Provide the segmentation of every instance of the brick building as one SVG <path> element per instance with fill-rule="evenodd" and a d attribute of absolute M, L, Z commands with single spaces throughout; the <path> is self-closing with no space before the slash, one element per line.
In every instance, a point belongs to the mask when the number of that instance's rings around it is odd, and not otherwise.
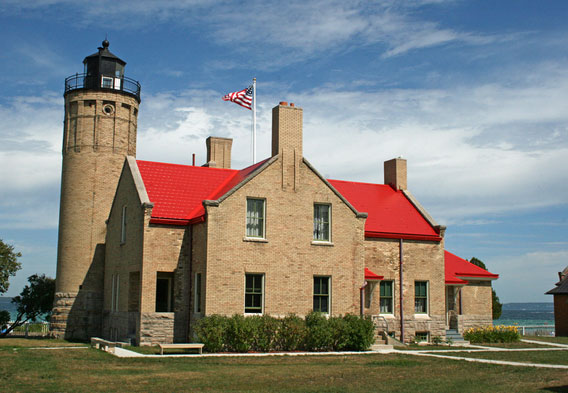
<path fill-rule="evenodd" d="M 70 216 L 70 212 L 88 215 L 69 223 L 61 219 L 55 318 L 57 333 L 70 337 L 98 335 L 115 340 L 130 339 L 139 344 L 190 340 L 195 321 L 208 314 L 261 314 L 283 316 L 293 312 L 302 316 L 313 310 L 333 315 L 346 313 L 372 315 L 379 330 L 404 340 L 444 337 L 447 329 L 491 324 L 491 281 L 498 277 L 444 250 L 444 231 L 407 190 L 406 160 L 399 158 L 384 162 L 384 185 L 324 179 L 302 154 L 303 109 L 282 101 L 272 112 L 272 156 L 243 170 L 231 169 L 231 139 L 213 137 L 207 138 L 207 163 L 201 167 L 135 160 L 137 102 L 124 103 L 118 99 L 132 94 L 107 88 L 66 92 L 65 141 L 74 127 L 72 103 L 83 94 L 110 94 L 92 98 L 96 118 L 106 116 L 123 119 L 111 128 L 99 129 L 101 121 L 91 124 L 88 112 L 82 112 L 81 122 L 97 133 L 113 135 L 112 141 L 130 141 L 127 150 L 114 148 L 112 158 L 122 157 L 121 172 L 117 175 L 117 165 L 91 178 L 76 175 L 76 195 L 62 196 L 61 217 Z M 90 236 L 81 252 L 88 257 L 78 269 L 62 261 L 69 241 L 79 241 L 86 235 L 61 226 L 82 224 L 86 218 L 96 226 L 97 240 Z M 97 194 L 110 195 L 95 214 L 82 211 L 74 198 L 86 200 L 81 206 L 92 205 Z M 90 133 L 80 152 L 95 156 L 102 150 Z M 81 158 L 78 171 L 94 164 Z M 76 281 L 64 287 L 71 268 Z M 64 180 L 69 150 L 64 143 Z M 80 238 L 70 240 L 61 237 L 65 230 Z M 97 108 L 104 112 L 105 105 L 113 107 L 110 114 L 98 113 Z M 77 105 L 85 111 L 87 100 Z"/>
<path fill-rule="evenodd" d="M 554 303 L 555 331 L 555 336 L 568 336 L 568 265 L 562 272 L 558 272 L 559 280 L 554 288 L 545 293 L 553 295 Z"/>

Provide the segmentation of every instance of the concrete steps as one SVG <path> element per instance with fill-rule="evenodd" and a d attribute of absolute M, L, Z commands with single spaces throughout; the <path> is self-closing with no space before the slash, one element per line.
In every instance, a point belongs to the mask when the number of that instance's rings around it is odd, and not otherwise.
<path fill-rule="evenodd" d="M 450 329 L 446 330 L 446 340 L 451 339 L 452 341 L 452 345 L 458 346 L 465 345 L 469 345 L 469 341 L 464 340 L 463 336 L 456 330 L 454 329 Z"/>

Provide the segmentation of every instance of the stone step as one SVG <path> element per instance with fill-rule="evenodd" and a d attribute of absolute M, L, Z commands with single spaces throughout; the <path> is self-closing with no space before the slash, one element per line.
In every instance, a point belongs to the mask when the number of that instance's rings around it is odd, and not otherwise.
<path fill-rule="evenodd" d="M 392 345 L 380 344 L 375 344 L 371 346 L 371 350 L 374 351 L 388 350 L 392 350 L 393 348 L 393 346 Z"/>

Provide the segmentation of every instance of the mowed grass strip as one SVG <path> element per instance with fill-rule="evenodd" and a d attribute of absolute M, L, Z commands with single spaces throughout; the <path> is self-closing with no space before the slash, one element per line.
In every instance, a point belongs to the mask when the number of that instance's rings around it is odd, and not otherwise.
<path fill-rule="evenodd" d="M 564 365 L 568 365 L 568 349 L 564 350 L 537 351 L 525 351 L 503 352 L 444 352 L 444 355 L 451 356 L 472 358 L 498 360 L 525 363 L 553 364 Z M 568 369 L 564 372 L 568 374 Z"/>
<path fill-rule="evenodd" d="M 529 392 L 544 389 L 561 389 L 568 386 L 568 373 L 564 370 L 539 369 L 469 363 L 461 361 L 427 358 L 401 354 L 345 356 L 247 357 L 121 359 L 95 349 L 36 350 L 19 347 L 15 350 L 0 350 L 0 384 L 6 392 L 99 392 L 118 391 L 141 392 L 147 391 L 158 392 L 186 391 L 199 392 L 358 392 L 381 391 L 462 392 Z M 29 347 L 35 347 L 34 342 L 30 342 Z"/>

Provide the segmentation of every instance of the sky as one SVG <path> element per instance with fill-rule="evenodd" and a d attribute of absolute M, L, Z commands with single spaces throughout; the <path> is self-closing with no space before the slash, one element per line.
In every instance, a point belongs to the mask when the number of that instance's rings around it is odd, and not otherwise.
<path fill-rule="evenodd" d="M 502 302 L 552 302 L 552 296 L 543 294 L 557 282 L 557 272 L 568 266 L 568 3 L 563 0 L 534 1 L 522 0 L 290 1 L 136 0 L 81 2 L 74 0 L 3 0 L 0 4 L 0 34 L 3 38 L 0 68 L 0 238 L 22 253 L 22 269 L 12 280 L 7 296 L 17 296 L 33 273 L 44 273 L 55 278 L 64 108 L 64 78 L 83 71 L 82 59 L 95 52 L 106 36 L 110 42 L 109 50 L 127 62 L 125 75 L 141 82 L 137 159 L 189 164 L 195 152 L 198 164 L 205 163 L 205 138 L 211 135 L 233 138 L 232 168 L 251 165 L 251 112 L 221 98 L 224 94 L 243 89 L 257 77 L 258 159 L 270 156 L 271 110 L 280 101 L 293 102 L 304 110 L 304 156 L 327 178 L 383 183 L 383 161 L 401 156 L 408 160 L 408 188 L 439 223 L 447 226 L 445 248 L 464 258 L 478 257 L 500 278 L 493 285 Z"/>

